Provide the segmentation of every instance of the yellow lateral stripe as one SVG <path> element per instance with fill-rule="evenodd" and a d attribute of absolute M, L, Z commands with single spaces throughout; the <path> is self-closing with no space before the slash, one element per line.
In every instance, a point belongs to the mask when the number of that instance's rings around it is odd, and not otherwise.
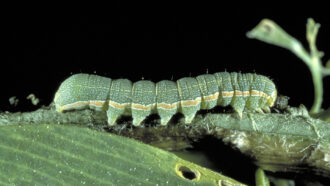
<path fill-rule="evenodd" d="M 89 104 L 94 106 L 97 107 L 103 107 L 103 106 L 105 102 L 106 101 L 92 100 L 91 100 Z"/>
<path fill-rule="evenodd" d="M 250 92 L 248 91 L 243 91 L 235 90 L 234 93 L 235 96 L 249 96 L 250 94 Z"/>
<path fill-rule="evenodd" d="M 196 99 L 192 100 L 184 100 L 170 104 L 166 103 L 162 103 L 154 104 L 145 105 L 134 103 L 133 104 L 127 103 L 123 103 L 121 104 L 113 101 L 109 101 L 109 106 L 120 109 L 124 109 L 129 106 L 130 106 L 130 104 L 132 109 L 143 110 L 149 110 L 154 108 L 155 106 L 160 109 L 170 110 L 178 108 L 178 106 L 179 102 L 181 103 L 181 105 L 186 107 L 198 105 L 201 101 L 201 97 L 197 97 Z M 256 90 L 246 91 L 242 91 L 236 90 L 234 91 L 223 91 L 221 94 L 222 97 L 227 98 L 235 96 L 258 96 L 266 98 L 267 100 L 270 99 L 270 96 L 263 92 Z M 60 112 L 77 108 L 89 105 L 92 105 L 96 107 L 101 107 L 104 105 L 105 101 L 96 100 L 92 100 L 90 101 L 80 101 L 69 104 L 64 105 L 58 108 L 57 111 Z M 203 97 L 203 101 L 210 101 L 217 100 L 220 92 L 216 92 L 216 93 L 206 96 Z"/>
<path fill-rule="evenodd" d="M 131 109 L 132 107 L 132 109 L 141 110 L 150 110 L 155 107 L 155 104 L 144 105 L 140 104 L 132 103 Z"/>
<path fill-rule="evenodd" d="M 234 93 L 234 91 L 222 91 L 221 94 L 221 96 L 225 98 L 229 97 L 233 97 Z"/>
<path fill-rule="evenodd" d="M 258 96 L 266 98 L 267 100 L 270 99 L 270 96 L 263 92 L 256 90 L 246 91 L 242 91 L 244 92 L 237 90 L 233 91 L 223 91 L 221 94 L 221 96 L 227 98 L 235 96 L 233 95 L 238 96 Z"/>
<path fill-rule="evenodd" d="M 201 101 L 201 97 L 198 97 L 193 100 L 185 100 L 181 101 L 181 106 L 187 107 L 191 106 L 195 106 L 199 104 Z"/>
<path fill-rule="evenodd" d="M 267 100 L 270 99 L 270 95 L 269 97 L 266 93 L 256 90 L 251 90 L 251 94 L 249 95 L 254 96 L 258 96 L 266 98 Z"/>
<path fill-rule="evenodd" d="M 215 93 L 207 96 L 203 96 L 203 100 L 206 101 L 210 101 L 217 100 L 219 95 L 219 92 L 217 92 Z"/>
<path fill-rule="evenodd" d="M 130 103 L 125 103 L 121 104 L 113 101 L 109 101 L 109 106 L 110 106 L 114 108 L 123 109 L 130 105 Z"/>
<path fill-rule="evenodd" d="M 176 102 L 171 104 L 163 103 L 157 103 L 157 109 L 162 108 L 160 109 L 170 110 L 174 109 L 178 107 L 178 103 L 180 102 Z"/>

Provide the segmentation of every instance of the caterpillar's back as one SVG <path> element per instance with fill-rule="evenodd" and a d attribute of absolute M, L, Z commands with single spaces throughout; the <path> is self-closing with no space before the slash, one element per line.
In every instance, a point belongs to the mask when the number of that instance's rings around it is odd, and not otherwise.
<path fill-rule="evenodd" d="M 258 112 L 269 112 L 275 101 L 277 96 L 277 91 L 273 82 L 268 78 L 264 76 L 250 73 L 245 74 L 237 73 L 219 72 L 221 73 L 199 75 L 195 78 L 189 77 L 178 79 L 177 82 L 165 80 L 155 83 L 151 81 L 143 80 L 133 83 L 126 79 L 112 79 L 95 75 L 83 74 L 77 74 L 73 75 L 64 81 L 60 86 L 55 96 L 54 100 L 57 112 L 62 112 L 67 110 L 89 108 L 97 110 L 105 110 L 107 113 L 109 125 L 115 125 L 118 118 L 122 115 L 127 114 L 132 115 L 133 119 L 133 125 L 139 125 L 146 117 L 152 113 L 156 113 L 160 116 L 162 125 L 166 125 L 173 115 L 180 111 L 185 117 L 185 122 L 190 123 L 194 118 L 197 111 L 201 109 L 211 109 L 218 105 L 225 106 L 231 105 L 236 112 L 242 117 L 242 112 L 246 109 L 254 110 Z"/>

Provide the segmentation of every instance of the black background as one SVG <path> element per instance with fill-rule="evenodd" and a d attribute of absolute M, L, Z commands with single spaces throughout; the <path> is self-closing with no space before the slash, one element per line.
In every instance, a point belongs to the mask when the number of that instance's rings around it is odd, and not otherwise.
<path fill-rule="evenodd" d="M 325 52 L 324 62 L 330 58 L 330 20 L 328 11 L 321 11 L 319 7 L 279 9 L 268 5 L 267 7 L 223 6 L 216 4 L 206 4 L 162 5 L 114 3 L 108 11 L 100 10 L 101 14 L 86 10 L 84 14 L 77 13 L 69 14 L 63 14 L 59 12 L 49 14 L 32 12 L 12 14 L 2 22 L 2 38 L 1 81 L 1 111 L 30 111 L 40 108 L 24 98 L 32 92 L 40 99 L 43 106 L 50 104 L 60 83 L 72 74 L 83 72 L 92 73 L 113 78 L 126 78 L 136 82 L 142 78 L 156 82 L 165 79 L 171 79 L 176 80 L 182 77 L 226 71 L 247 72 L 254 72 L 270 77 L 275 83 L 279 92 L 290 97 L 290 105 L 297 106 L 302 103 L 310 108 L 313 102 L 313 86 L 311 76 L 308 68 L 302 61 L 289 51 L 254 40 L 248 39 L 245 34 L 255 26 L 264 18 L 270 18 L 308 47 L 305 37 L 305 26 L 308 18 L 312 17 L 322 25 L 318 36 L 317 45 L 320 50 Z M 324 80 L 324 98 L 323 107 L 330 107 L 330 77 Z M 12 96 L 16 96 L 20 101 L 16 107 L 10 105 L 8 99 Z M 254 175 L 244 175 L 250 178 Z M 149 14 L 148 9 L 154 10 Z"/>
<path fill-rule="evenodd" d="M 266 44 L 256 40 L 248 39 L 245 34 L 255 26 L 264 18 L 272 19 L 308 47 L 305 38 L 305 25 L 308 17 L 312 17 L 322 25 L 319 34 L 317 45 L 319 49 L 325 52 L 324 62 L 330 58 L 330 21 L 329 16 L 321 11 L 294 10 L 294 14 L 290 15 L 288 10 L 265 8 L 256 9 L 242 8 L 214 8 L 212 4 L 199 7 L 195 5 L 192 10 L 186 6 L 186 11 L 179 9 L 172 13 L 166 12 L 166 8 L 161 9 L 164 13 L 141 15 L 144 11 L 132 13 L 124 8 L 136 6 L 129 5 L 116 4 L 117 7 L 126 11 L 119 14 L 111 13 L 99 15 L 90 15 L 34 14 L 14 15 L 3 23 L 3 27 L 6 32 L 2 36 L 4 49 L 1 61 L 2 66 L 0 75 L 2 80 L 1 110 L 18 111 L 24 111 L 36 109 L 25 97 L 32 92 L 41 100 L 41 104 L 47 105 L 51 102 L 58 87 L 63 80 L 72 74 L 81 72 L 92 73 L 113 78 L 127 78 L 134 81 L 144 78 L 155 82 L 165 79 L 171 79 L 176 80 L 182 77 L 225 71 L 248 72 L 255 72 L 269 77 L 276 83 L 279 93 L 289 96 L 291 105 L 296 106 L 301 103 L 310 108 L 313 102 L 313 85 L 309 70 L 305 64 L 292 53 L 284 49 Z M 324 81 L 325 90 L 323 107 L 330 107 L 330 91 L 329 76 Z M 9 105 L 8 98 L 15 95 L 20 101 L 16 108 Z"/>

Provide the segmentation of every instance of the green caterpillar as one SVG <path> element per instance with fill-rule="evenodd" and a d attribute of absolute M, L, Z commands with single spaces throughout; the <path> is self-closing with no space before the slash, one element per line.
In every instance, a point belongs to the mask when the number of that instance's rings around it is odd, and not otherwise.
<path fill-rule="evenodd" d="M 133 119 L 133 125 L 138 126 L 149 114 L 156 113 L 161 117 L 161 125 L 166 125 L 173 115 L 180 112 L 185 116 L 185 123 L 191 123 L 194 118 L 197 111 L 201 109 L 211 109 L 218 105 L 225 106 L 231 105 L 241 118 L 244 109 L 254 110 L 261 113 L 266 112 L 270 112 L 270 107 L 273 106 L 277 96 L 277 91 L 273 82 L 268 78 L 264 76 L 250 73 L 245 74 L 237 73 L 219 72 L 221 73 L 199 75 L 195 78 L 189 77 L 182 78 L 176 81 L 165 80 L 155 83 L 151 81 L 145 80 L 138 81 L 134 83 L 127 79 L 112 79 L 95 75 L 85 74 L 76 74 L 71 76 L 62 83 L 55 95 L 54 101 L 58 112 L 62 112 L 68 110 L 89 108 L 107 112 L 108 124 L 111 126 L 116 124 L 116 120 L 122 115 L 132 115 Z"/>

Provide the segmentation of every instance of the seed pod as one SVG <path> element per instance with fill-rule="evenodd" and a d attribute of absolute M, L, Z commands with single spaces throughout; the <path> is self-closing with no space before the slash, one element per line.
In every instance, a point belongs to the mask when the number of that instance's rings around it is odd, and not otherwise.
<path fill-rule="evenodd" d="M 111 126 L 116 124 L 116 120 L 122 115 L 132 115 L 133 119 L 133 125 L 138 126 L 149 115 L 153 113 L 158 113 L 161 119 L 161 125 L 166 125 L 173 115 L 180 111 L 185 117 L 185 122 L 190 123 L 194 118 L 197 111 L 203 109 L 211 109 L 218 105 L 223 106 L 231 105 L 242 119 L 242 114 L 245 109 L 253 110 L 263 113 L 263 111 L 270 112 L 270 107 L 273 106 L 277 96 L 277 91 L 273 82 L 268 78 L 264 76 L 250 73 L 245 74 L 237 73 L 219 72 L 221 73 L 199 75 L 195 78 L 189 77 L 179 79 L 175 82 L 166 80 L 161 81 L 156 84 L 150 81 L 143 80 L 133 83 L 126 79 L 119 79 L 113 80 L 108 78 L 95 75 L 83 74 L 77 74 L 70 77 L 61 84 L 55 95 L 54 101 L 58 112 L 77 109 L 89 108 L 107 112 L 108 120 L 108 124 Z"/>

